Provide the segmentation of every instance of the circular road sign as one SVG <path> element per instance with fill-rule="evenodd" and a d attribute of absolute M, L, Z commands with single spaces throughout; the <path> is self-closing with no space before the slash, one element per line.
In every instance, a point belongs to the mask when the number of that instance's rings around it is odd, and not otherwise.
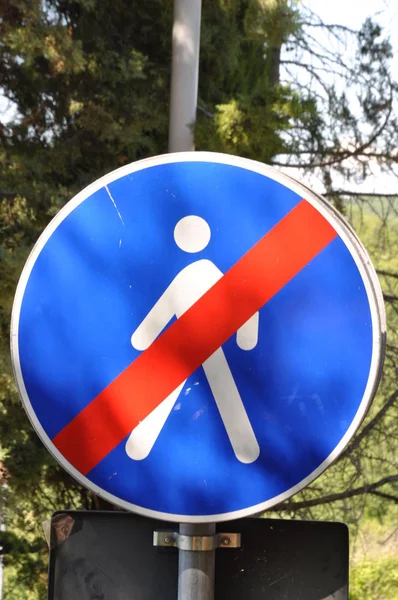
<path fill-rule="evenodd" d="M 12 316 L 12 358 L 20 395 L 33 426 L 51 453 L 76 480 L 116 505 L 148 516 L 175 521 L 202 522 L 234 519 L 270 508 L 306 486 L 337 458 L 358 428 L 376 391 L 382 365 L 385 332 L 384 309 L 379 283 L 365 250 L 346 222 L 326 201 L 296 181 L 258 162 L 225 155 L 199 152 L 164 155 L 132 164 L 113 172 L 83 190 L 64 207 L 44 231 L 28 259 L 18 284 Z"/>

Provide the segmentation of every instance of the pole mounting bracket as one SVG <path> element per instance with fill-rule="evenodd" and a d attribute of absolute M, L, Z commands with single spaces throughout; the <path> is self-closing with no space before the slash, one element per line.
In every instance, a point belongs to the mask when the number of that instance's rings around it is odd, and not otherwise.
<path fill-rule="evenodd" d="M 218 548 L 239 548 L 241 545 L 241 534 L 237 533 L 221 533 L 209 536 L 191 535 L 186 535 L 171 531 L 155 531 L 153 534 L 153 545 L 164 547 L 175 547 L 180 550 L 189 551 L 212 551 Z"/>

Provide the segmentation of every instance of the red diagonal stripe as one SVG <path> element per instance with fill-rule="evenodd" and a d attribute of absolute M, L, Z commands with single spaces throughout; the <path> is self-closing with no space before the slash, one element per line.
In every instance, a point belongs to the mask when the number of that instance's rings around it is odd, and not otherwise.
<path fill-rule="evenodd" d="M 251 317 L 338 235 L 327 220 L 307 201 L 303 200 L 252 248 L 203 296 L 187 311 L 154 341 L 152 345 L 132 363 L 73 419 L 52 441 L 67 460 L 82 473 L 86 474 L 104 458 L 148 415 Z"/>

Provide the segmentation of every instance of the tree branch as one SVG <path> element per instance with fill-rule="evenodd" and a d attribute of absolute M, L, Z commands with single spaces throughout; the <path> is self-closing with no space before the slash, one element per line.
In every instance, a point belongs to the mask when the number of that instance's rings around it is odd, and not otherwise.
<path fill-rule="evenodd" d="M 398 198 L 398 193 L 390 193 L 384 194 L 386 193 L 364 192 L 357 192 L 346 190 L 335 190 L 337 191 L 326 192 L 322 194 L 326 197 L 343 196 L 359 197 L 359 198 L 363 197 L 388 198 Z"/>
<path fill-rule="evenodd" d="M 364 438 L 370 433 L 381 420 L 398 399 L 398 389 L 388 398 L 383 407 L 373 418 L 361 431 L 353 440 L 341 454 L 338 459 L 339 462 L 344 458 L 351 454 L 361 443 Z"/>
<path fill-rule="evenodd" d="M 372 484 L 366 484 L 360 487 L 342 492 L 337 493 L 305 501 L 297 502 L 289 502 L 278 505 L 277 510 L 296 511 L 300 509 L 308 508 L 325 504 L 331 503 L 336 501 L 354 497 L 363 494 L 372 493 L 380 487 L 390 483 L 398 482 L 398 475 L 391 475 L 380 480 Z"/>
<path fill-rule="evenodd" d="M 377 270 L 377 274 L 384 276 L 390 277 L 398 279 L 398 273 L 395 273 L 379 269 Z"/>
<path fill-rule="evenodd" d="M 212 113 L 208 111 L 203 107 L 198 104 L 197 106 L 197 110 L 205 115 L 210 118 L 213 119 L 215 118 L 215 115 Z"/>
<path fill-rule="evenodd" d="M 339 24 L 336 23 L 330 24 L 323 23 L 322 21 L 317 22 L 305 21 L 300 21 L 300 25 L 304 26 L 315 27 L 319 27 L 323 29 L 332 30 L 336 30 L 338 29 L 345 32 L 356 35 L 358 32 L 346 26 Z"/>
<path fill-rule="evenodd" d="M 373 495 L 381 497 L 394 502 L 398 504 L 398 496 L 396 496 L 382 492 L 376 491 L 371 491 L 370 493 Z"/>
<path fill-rule="evenodd" d="M 273 161 L 270 162 L 271 165 L 276 166 L 294 168 L 318 168 L 331 166 L 350 158 L 355 158 L 359 160 L 360 157 L 368 159 L 369 158 L 384 159 L 384 160 L 396 163 L 398 160 L 396 156 L 388 156 L 384 153 L 372 152 L 365 152 L 367 147 L 367 143 L 361 145 L 360 148 L 353 151 L 340 151 L 338 152 L 330 150 L 331 151 L 326 150 L 321 152 L 316 152 L 321 154 L 322 158 L 330 157 L 330 160 L 325 160 L 322 162 L 315 163 L 311 162 L 291 164 L 285 162 Z M 302 151 L 298 151 L 294 153 L 295 155 L 304 154 L 312 154 L 307 150 Z M 280 153 L 280 155 L 287 154 L 289 153 Z"/>
<path fill-rule="evenodd" d="M 32 199 L 36 198 L 32 194 L 23 192 L 24 191 L 17 192 L 19 191 L 9 191 L 1 190 L 0 188 L 0 198 L 9 199 L 7 200 L 12 200 L 17 197 L 22 197 L 28 199 Z"/>

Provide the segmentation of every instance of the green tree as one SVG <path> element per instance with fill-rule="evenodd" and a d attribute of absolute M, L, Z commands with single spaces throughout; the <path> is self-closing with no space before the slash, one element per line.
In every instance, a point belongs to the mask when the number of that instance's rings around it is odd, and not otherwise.
<path fill-rule="evenodd" d="M 10 312 L 17 279 L 30 248 L 52 216 L 79 190 L 103 174 L 126 163 L 166 151 L 171 52 L 172 0 L 0 0 L 0 88 L 13 114 L 0 122 L 0 411 L 1 458 L 3 462 L 2 499 L 7 512 L 8 533 L 2 544 L 7 552 L 9 599 L 27 597 L 26 584 L 34 598 L 44 593 L 45 581 L 41 575 L 46 559 L 39 523 L 56 509 L 69 507 L 100 508 L 100 500 L 73 481 L 53 460 L 37 438 L 21 408 L 12 377 L 8 346 Z M 356 199 L 367 212 L 388 206 L 394 210 L 394 198 L 375 199 L 376 192 L 356 195 L 348 185 L 367 178 L 374 164 L 387 171 L 395 170 L 398 127 L 393 108 L 397 88 L 390 75 L 391 47 L 378 26 L 369 20 L 359 32 L 323 24 L 294 0 L 204 0 L 201 40 L 199 103 L 196 127 L 197 148 L 238 154 L 289 169 L 292 173 L 316 177 L 331 200 L 346 214 Z M 284 513 L 312 515 L 316 507 L 335 507 L 342 515 L 354 498 L 363 501 L 364 497 L 396 503 L 397 463 L 390 457 L 398 439 L 394 417 L 398 392 L 395 382 L 398 343 L 395 339 L 397 265 L 392 264 L 386 247 L 375 247 L 391 312 L 392 335 L 384 384 L 369 420 L 331 473 L 283 507 Z M 368 240 L 380 242 L 386 229 L 366 220 Z M 344 52 L 348 44 L 353 60 L 347 65 Z M 371 510 L 386 510 L 377 503 Z"/>

